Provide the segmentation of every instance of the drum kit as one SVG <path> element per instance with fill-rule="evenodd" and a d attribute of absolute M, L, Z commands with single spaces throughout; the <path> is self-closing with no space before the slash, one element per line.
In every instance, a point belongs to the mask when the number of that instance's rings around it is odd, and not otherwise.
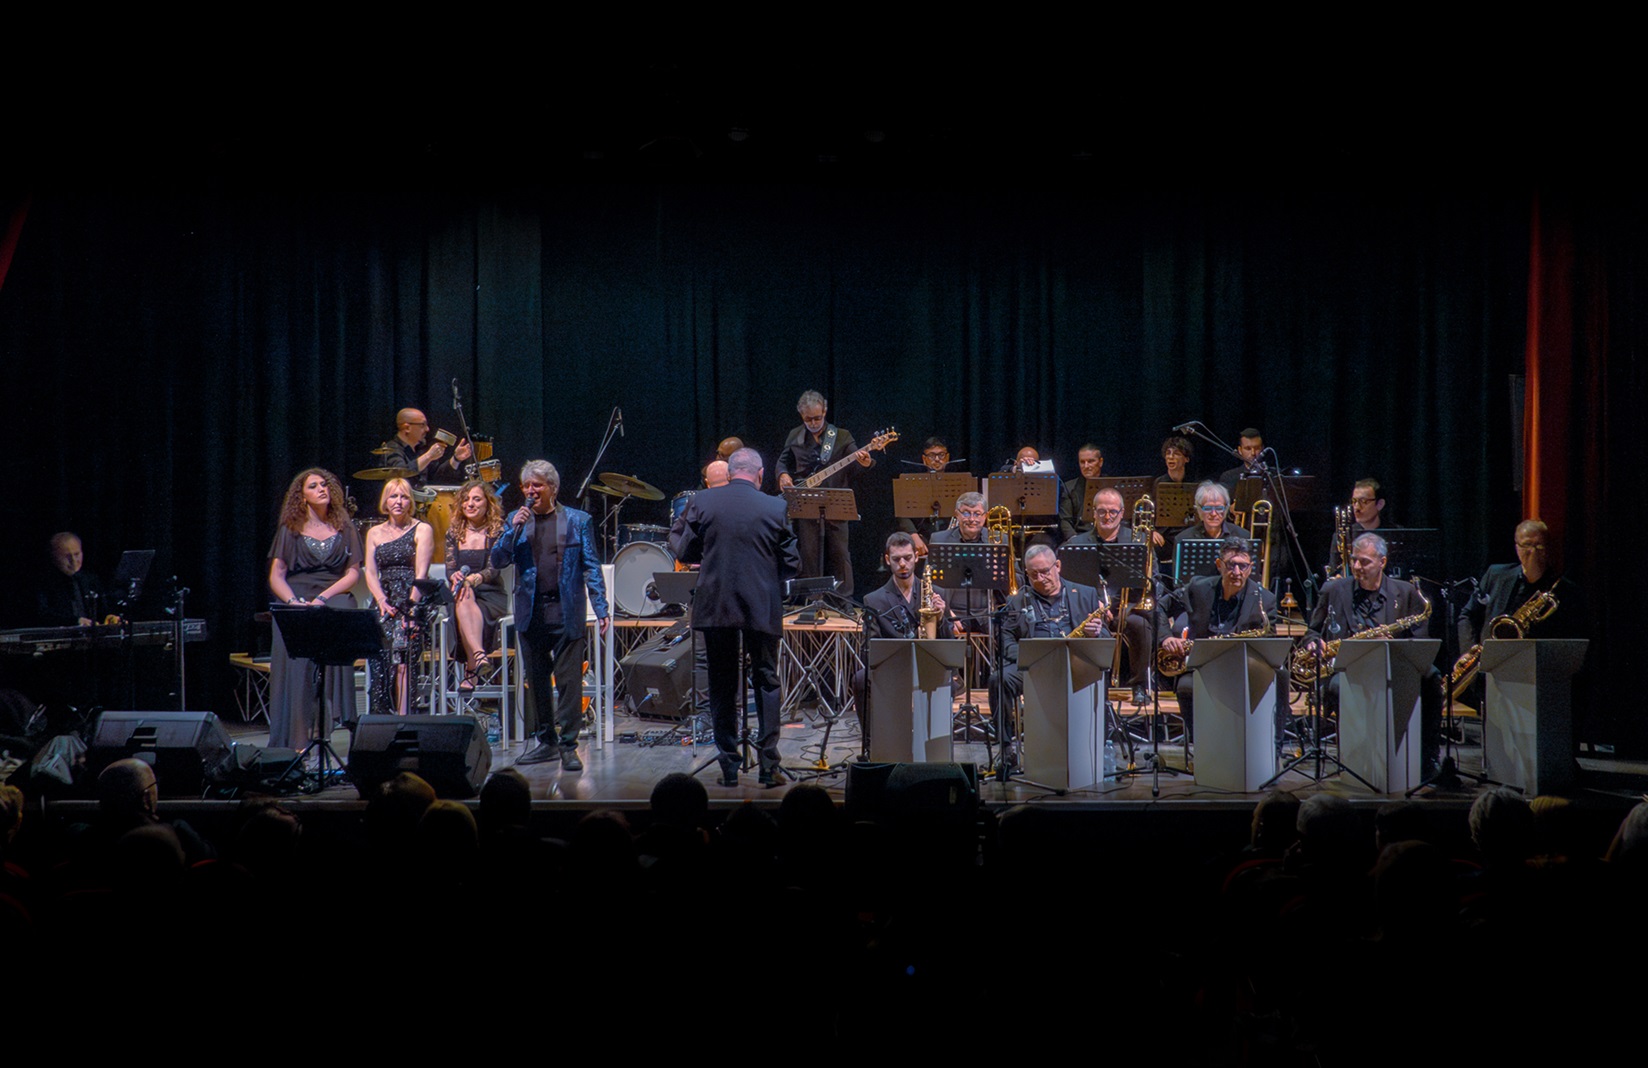
<path fill-rule="evenodd" d="M 432 525 L 436 545 L 442 545 L 448 528 L 457 510 L 457 486 L 436 485 L 424 487 L 413 486 L 413 494 L 416 517 Z M 466 467 L 466 475 L 489 483 L 495 492 L 501 492 L 502 484 L 501 460 L 494 457 L 492 438 L 477 435 L 471 438 L 474 454 Z M 415 469 L 393 466 L 368 467 L 354 472 L 351 479 L 363 481 L 386 481 L 398 478 L 412 481 L 419 474 Z M 449 447 L 455 445 L 459 439 L 447 430 L 435 430 L 434 437 Z M 397 450 L 385 443 L 369 451 L 375 456 L 389 456 Z M 364 529 L 381 521 L 380 517 L 357 519 L 357 526 L 364 535 Z"/>

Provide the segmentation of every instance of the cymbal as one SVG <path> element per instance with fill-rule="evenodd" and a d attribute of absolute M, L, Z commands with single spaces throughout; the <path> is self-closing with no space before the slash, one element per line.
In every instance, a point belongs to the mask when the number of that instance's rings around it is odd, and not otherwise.
<path fill-rule="evenodd" d="M 624 492 L 599 483 L 591 483 L 589 487 L 591 491 L 617 497 L 623 497 L 627 495 Z"/>
<path fill-rule="evenodd" d="M 351 477 L 360 480 L 369 480 L 382 481 L 397 478 L 410 478 L 416 475 L 415 470 L 398 467 L 379 467 L 364 469 L 354 472 Z"/>
<path fill-rule="evenodd" d="M 392 449 L 386 442 L 377 447 L 369 450 L 371 455 L 392 455 L 396 450 Z"/>
<path fill-rule="evenodd" d="M 625 495 L 645 500 L 664 500 L 664 492 L 634 477 L 609 472 L 600 474 L 601 482 Z"/>

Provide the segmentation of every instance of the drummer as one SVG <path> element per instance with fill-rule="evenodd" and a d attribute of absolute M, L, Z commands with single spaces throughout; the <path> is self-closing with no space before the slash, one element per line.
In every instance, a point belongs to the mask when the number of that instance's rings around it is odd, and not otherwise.
<path fill-rule="evenodd" d="M 458 485 L 464 481 L 462 465 L 472 457 L 473 449 L 468 439 L 458 441 L 450 456 L 446 456 L 448 446 L 439 437 L 451 438 L 450 433 L 442 434 L 426 448 L 418 451 L 432 429 L 423 411 L 415 408 L 402 408 L 395 416 L 397 432 L 384 446 L 388 451 L 383 457 L 383 467 L 399 468 L 411 473 L 404 476 L 417 488 L 429 483 Z"/>

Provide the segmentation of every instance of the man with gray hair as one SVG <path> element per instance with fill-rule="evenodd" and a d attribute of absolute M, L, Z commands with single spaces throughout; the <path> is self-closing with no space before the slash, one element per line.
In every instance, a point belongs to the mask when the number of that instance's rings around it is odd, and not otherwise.
<path fill-rule="evenodd" d="M 583 724 L 582 693 L 583 663 L 587 660 L 586 587 L 602 636 L 607 633 L 609 622 L 604 582 L 594 544 L 589 514 L 557 502 L 560 476 L 552 464 L 535 459 L 522 466 L 520 480 L 527 502 L 514 513 L 492 550 L 490 564 L 497 569 L 515 565 L 514 607 L 523 658 L 523 669 L 537 713 L 528 722 L 537 744 L 515 760 L 517 764 L 543 763 L 560 757 L 564 772 L 582 771 L 576 745 Z M 551 703 L 552 679 L 556 698 Z"/>
<path fill-rule="evenodd" d="M 729 480 L 727 485 L 702 490 L 689 501 L 671 536 L 671 547 L 684 563 L 701 565 L 693 602 L 692 627 L 700 633 L 706 652 L 710 706 L 723 786 L 737 787 L 740 765 L 738 719 L 742 691 L 739 642 L 749 656 L 758 717 L 759 781 L 764 787 L 780 784 L 778 647 L 782 632 L 783 584 L 798 571 L 796 538 L 787 521 L 784 501 L 760 492 L 765 466 L 754 449 L 740 448 L 728 458 Z"/>
<path fill-rule="evenodd" d="M 1427 602 L 1413 584 L 1385 575 L 1388 545 L 1382 536 L 1369 532 L 1356 537 L 1351 547 L 1350 576 L 1331 580 L 1323 586 L 1311 617 L 1306 642 L 1311 649 L 1322 650 L 1326 641 L 1341 640 L 1361 632 L 1424 614 Z M 1422 778 L 1429 778 L 1436 769 L 1440 741 L 1442 690 L 1440 675 L 1433 664 L 1421 681 L 1421 754 Z M 1340 675 L 1329 678 L 1324 702 L 1330 711 L 1337 711 Z M 1422 621 L 1388 636 L 1395 638 L 1422 638 L 1428 636 L 1428 624 Z"/>
<path fill-rule="evenodd" d="M 826 422 L 827 402 L 819 392 L 809 389 L 801 395 L 797 407 L 803 423 L 788 435 L 777 462 L 779 489 L 787 489 L 843 457 L 853 455 L 860 467 L 869 468 L 875 463 L 870 449 L 858 449 L 851 432 Z M 846 520 L 831 520 L 823 523 L 823 561 L 820 565 L 819 520 L 797 520 L 796 530 L 803 578 L 830 575 L 838 580 L 840 594 L 851 596 L 854 582 L 848 540 L 849 528 Z M 851 465 L 822 482 L 822 488 L 847 488 L 855 469 Z"/>

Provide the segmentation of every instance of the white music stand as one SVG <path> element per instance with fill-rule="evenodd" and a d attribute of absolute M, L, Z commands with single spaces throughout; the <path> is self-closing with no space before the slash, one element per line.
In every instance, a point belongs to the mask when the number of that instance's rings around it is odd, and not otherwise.
<path fill-rule="evenodd" d="M 1441 647 L 1439 639 L 1371 639 L 1341 641 L 1333 670 L 1342 676 L 1339 686 L 1339 748 L 1341 762 L 1364 779 L 1376 793 L 1402 793 L 1420 784 L 1423 743 L 1420 726 L 1420 684 Z"/>
<path fill-rule="evenodd" d="M 1491 770 L 1494 777 L 1533 796 L 1570 786 L 1575 778 L 1572 730 L 1572 676 L 1582 668 L 1589 641 L 1581 639 L 1485 640 L 1479 668 L 1488 681 L 1483 720 L 1483 771 Z"/>
<path fill-rule="evenodd" d="M 1194 778 L 1198 785 L 1238 792 L 1254 792 L 1275 775 L 1276 765 L 1275 712 L 1278 697 L 1277 670 L 1288 657 L 1293 643 L 1287 638 L 1209 639 L 1196 639 L 1187 662 L 1193 676 L 1194 712 Z"/>
<path fill-rule="evenodd" d="M 1114 654 L 1116 638 L 1043 638 L 1020 641 L 1018 648 L 1018 664 L 1023 682 L 1024 745 L 1023 752 L 1024 779 L 1057 790 L 1089 787 L 1103 781 L 1103 764 L 1105 679 Z"/>
<path fill-rule="evenodd" d="M 869 715 L 870 737 L 869 760 L 876 762 L 953 762 L 952 722 L 953 718 L 952 673 L 964 665 L 967 642 L 953 639 L 893 639 L 872 639 L 869 643 L 870 701 Z"/>

